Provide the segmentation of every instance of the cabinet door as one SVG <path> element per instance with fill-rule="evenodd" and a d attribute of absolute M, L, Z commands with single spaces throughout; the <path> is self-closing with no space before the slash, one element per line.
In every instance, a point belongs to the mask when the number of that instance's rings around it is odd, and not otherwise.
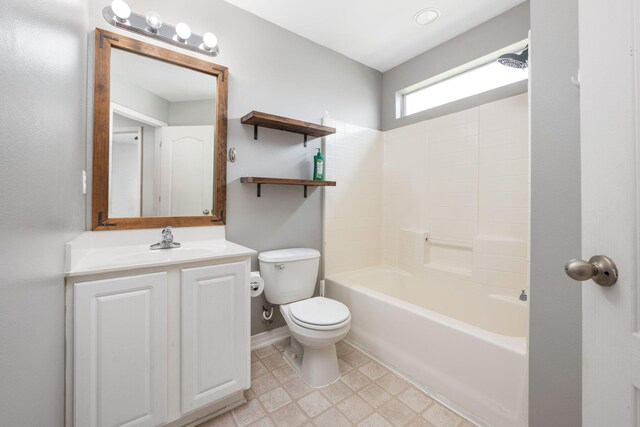
<path fill-rule="evenodd" d="M 167 404 L 167 346 L 166 342 L 167 324 L 166 296 L 167 274 L 163 272 L 151 274 L 79 283 L 74 286 L 74 426 L 154 426 L 166 422 Z"/>
<path fill-rule="evenodd" d="M 206 405 L 248 387 L 249 383 L 250 336 L 249 315 L 249 268 L 246 262 L 228 264 L 182 270 L 182 288 L 181 365 L 182 381 L 181 406 L 184 413 Z"/>

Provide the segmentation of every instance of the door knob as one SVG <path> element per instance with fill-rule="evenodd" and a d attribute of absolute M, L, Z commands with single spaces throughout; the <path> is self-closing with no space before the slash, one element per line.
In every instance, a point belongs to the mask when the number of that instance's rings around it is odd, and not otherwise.
<path fill-rule="evenodd" d="M 603 255 L 597 255 L 592 257 L 587 261 L 575 259 L 568 262 L 565 266 L 565 271 L 568 276 L 577 281 L 585 281 L 591 279 L 601 286 L 609 287 L 616 283 L 618 276 L 618 272 L 617 267 L 611 259 Z"/>

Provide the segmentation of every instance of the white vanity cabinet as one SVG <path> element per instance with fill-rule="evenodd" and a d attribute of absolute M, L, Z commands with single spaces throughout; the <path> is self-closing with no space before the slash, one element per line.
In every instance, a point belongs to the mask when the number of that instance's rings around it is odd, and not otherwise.
<path fill-rule="evenodd" d="M 243 390 L 249 388 L 250 344 L 250 304 L 249 281 L 251 251 L 238 256 L 202 261 L 185 261 L 169 265 L 67 276 L 67 398 L 66 425 L 79 427 L 100 426 L 183 426 L 227 410 L 244 402 Z"/>

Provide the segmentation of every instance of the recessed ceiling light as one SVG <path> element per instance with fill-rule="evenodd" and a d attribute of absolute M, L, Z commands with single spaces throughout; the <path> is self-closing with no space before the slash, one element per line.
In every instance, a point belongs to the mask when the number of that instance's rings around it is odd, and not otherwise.
<path fill-rule="evenodd" d="M 420 11 L 414 16 L 414 19 L 417 24 L 422 26 L 427 25 L 433 22 L 439 18 L 441 14 L 440 10 L 433 8 L 428 8 Z"/>

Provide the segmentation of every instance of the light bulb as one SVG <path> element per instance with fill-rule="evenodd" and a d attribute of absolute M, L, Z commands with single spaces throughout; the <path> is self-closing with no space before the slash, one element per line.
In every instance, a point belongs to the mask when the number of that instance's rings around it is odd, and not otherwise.
<path fill-rule="evenodd" d="M 203 43 L 202 48 L 206 50 L 211 51 L 215 49 L 218 43 L 217 37 L 212 33 L 210 32 L 206 32 L 203 36 Z"/>
<path fill-rule="evenodd" d="M 111 4 L 111 8 L 115 16 L 116 20 L 122 23 L 126 23 L 131 14 L 131 10 L 128 4 L 123 0 L 114 0 Z"/>
<path fill-rule="evenodd" d="M 153 11 L 149 11 L 146 15 L 145 19 L 149 29 L 151 32 L 156 33 L 161 28 L 163 24 L 162 20 L 160 16 L 157 12 Z"/>
<path fill-rule="evenodd" d="M 179 41 L 184 43 L 185 42 L 191 37 L 191 30 L 189 26 L 187 24 L 183 23 L 178 23 L 175 28 L 176 32 L 176 35 Z"/>

